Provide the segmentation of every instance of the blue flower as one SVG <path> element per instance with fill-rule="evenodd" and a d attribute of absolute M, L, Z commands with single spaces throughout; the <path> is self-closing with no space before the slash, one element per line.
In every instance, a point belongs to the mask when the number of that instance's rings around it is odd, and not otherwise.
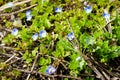
<path fill-rule="evenodd" d="M 104 12 L 103 15 L 104 18 L 106 19 L 110 19 L 110 14 L 108 12 Z"/>
<path fill-rule="evenodd" d="M 94 43 L 94 38 L 92 37 L 87 37 L 86 40 L 86 44 L 90 44 L 93 45 Z"/>
<path fill-rule="evenodd" d="M 32 15 L 29 15 L 29 17 L 28 15 L 26 20 L 29 21 L 32 19 Z"/>
<path fill-rule="evenodd" d="M 56 69 L 52 66 L 51 65 L 49 66 L 48 67 L 46 71 L 47 74 L 51 74 L 55 73 Z"/>
<path fill-rule="evenodd" d="M 115 52 L 118 52 L 118 49 L 116 49 Z"/>
<path fill-rule="evenodd" d="M 62 8 L 55 8 L 55 12 L 62 12 Z"/>
<path fill-rule="evenodd" d="M 38 37 L 38 33 L 35 33 L 32 37 L 33 41 L 37 40 Z"/>
<path fill-rule="evenodd" d="M 32 15 L 31 14 L 31 10 L 27 10 L 29 11 L 26 11 L 26 16 Z"/>
<path fill-rule="evenodd" d="M 76 58 L 76 61 L 78 61 L 82 59 L 83 58 L 79 56 L 79 57 Z"/>
<path fill-rule="evenodd" d="M 119 49 L 116 49 L 115 52 L 118 53 L 119 51 Z"/>
<path fill-rule="evenodd" d="M 86 8 L 84 9 L 87 14 L 92 12 L 92 7 L 90 6 L 86 6 L 88 7 L 84 7 Z"/>
<path fill-rule="evenodd" d="M 18 29 L 14 28 L 11 33 L 12 35 L 16 36 L 18 33 Z"/>
<path fill-rule="evenodd" d="M 40 34 L 40 38 L 46 37 L 47 33 L 46 30 L 41 30 L 39 36 Z"/>
<path fill-rule="evenodd" d="M 70 40 L 70 41 L 74 39 L 75 38 L 74 33 L 73 34 L 72 32 L 67 35 L 68 40 Z"/>
<path fill-rule="evenodd" d="M 5 5 L 7 5 L 7 8 L 13 7 L 14 6 L 13 2 L 9 2 Z"/>
<path fill-rule="evenodd" d="M 31 10 L 27 10 L 29 11 L 26 11 L 26 15 L 27 19 L 25 20 L 30 21 L 32 19 Z"/>

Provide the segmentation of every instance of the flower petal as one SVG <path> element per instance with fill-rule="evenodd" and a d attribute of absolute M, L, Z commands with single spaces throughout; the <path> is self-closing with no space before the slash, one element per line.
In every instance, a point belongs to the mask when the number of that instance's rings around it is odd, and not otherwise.
<path fill-rule="evenodd" d="M 67 35 L 68 40 L 70 40 L 70 41 L 74 39 L 75 38 L 74 33 L 73 34 L 72 32 Z"/>
<path fill-rule="evenodd" d="M 33 41 L 37 40 L 38 37 L 38 33 L 35 33 L 32 37 Z"/>
<path fill-rule="evenodd" d="M 14 28 L 11 33 L 12 35 L 16 36 L 18 33 L 18 29 Z"/>
<path fill-rule="evenodd" d="M 55 12 L 62 12 L 62 8 L 55 8 Z"/>
<path fill-rule="evenodd" d="M 46 37 L 47 34 L 46 30 L 41 30 L 40 32 L 40 36 L 41 38 Z"/>
<path fill-rule="evenodd" d="M 51 65 L 49 66 L 48 67 L 46 71 L 47 74 L 51 74 L 55 73 L 56 69 L 52 66 Z"/>

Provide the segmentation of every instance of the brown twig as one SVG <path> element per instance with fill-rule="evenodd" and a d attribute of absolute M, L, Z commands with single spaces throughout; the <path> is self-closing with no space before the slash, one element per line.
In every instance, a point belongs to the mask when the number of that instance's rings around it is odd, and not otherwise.
<path fill-rule="evenodd" d="M 55 57 L 48 55 L 42 55 L 48 57 L 49 57 L 55 60 L 61 61 L 66 63 L 69 64 L 69 62 L 64 60 L 61 60 Z"/>
<path fill-rule="evenodd" d="M 33 1 L 31 0 L 24 0 L 21 2 L 13 3 L 13 5 L 14 7 L 19 5 L 27 3 Z M 2 11 L 10 7 L 6 6 L 8 5 L 6 4 L 0 7 L 0 11 Z"/>
<path fill-rule="evenodd" d="M 18 60 L 23 59 L 18 57 L 17 58 L 16 54 L 12 55 L 5 53 L 1 53 L 1 55 L 6 55 L 4 56 L 11 57 L 3 63 L 7 64 L 5 65 L 8 66 L 18 61 Z M 9 64 L 8 62 L 13 59 L 14 58 L 17 60 L 11 61 Z M 5 68 L 0 68 L 0 70 L 3 70 Z"/>
<path fill-rule="evenodd" d="M 32 5 L 21 10 L 9 13 L 0 14 L 0 16 L 8 16 L 16 14 L 24 11 L 32 8 L 36 6 L 37 6 L 37 4 L 33 4 L 35 5 Z"/>
<path fill-rule="evenodd" d="M 55 77 L 53 78 L 58 77 L 67 78 L 77 80 L 82 80 L 80 77 L 78 78 L 70 76 L 64 75 L 58 75 L 60 74 L 56 75 L 50 75 L 39 72 L 35 71 L 31 71 L 20 69 L 13 68 L 19 71 L 31 74 L 38 74 L 52 78 Z"/>
<path fill-rule="evenodd" d="M 10 58 L 5 61 L 5 63 L 7 63 L 13 59 L 16 55 L 17 54 L 13 54 Z"/>
<path fill-rule="evenodd" d="M 8 57 L 12 57 L 14 55 L 5 53 L 0 53 L 0 55 L 3 55 Z M 16 56 L 13 58 L 17 59 L 21 59 L 19 57 Z"/>
<path fill-rule="evenodd" d="M 14 48 L 5 46 L 6 45 L 0 45 L 1 48 L 5 49 L 14 50 Z"/>
<path fill-rule="evenodd" d="M 96 66 L 92 64 L 94 63 L 91 62 L 91 59 L 82 53 L 81 55 L 86 57 L 83 58 L 85 59 L 88 64 L 88 65 L 96 74 L 98 79 L 99 78 L 103 80 L 105 80 L 104 76 L 100 73 L 102 72 L 98 72 L 100 71 L 95 67 Z M 88 59 L 87 60 L 84 58 L 87 57 Z"/>
<path fill-rule="evenodd" d="M 105 68 L 104 65 L 102 66 L 102 64 L 100 62 L 95 61 L 95 59 L 92 56 L 89 57 L 91 58 L 91 62 L 94 63 L 94 65 L 96 65 L 96 67 L 98 67 L 99 69 L 101 69 L 101 72 L 104 71 L 104 73 L 103 73 L 106 76 L 106 74 L 109 74 L 111 77 L 118 77 L 119 76 L 109 71 Z M 120 76 L 120 75 L 119 75 Z M 108 77 L 107 77 L 108 78 Z"/>
<path fill-rule="evenodd" d="M 107 21 L 107 25 L 106 23 L 103 28 L 106 28 L 104 27 L 108 26 L 108 29 L 109 33 L 112 33 L 112 28 L 110 23 L 116 19 L 114 18 L 111 20 Z"/>
<path fill-rule="evenodd" d="M 11 61 L 10 63 L 7 64 L 7 66 L 10 65 L 18 61 L 17 61 L 22 59 L 22 57 L 17 57 L 15 53 L 13 56 L 12 54 L 7 54 L 7 53 L 1 53 L 1 55 L 7 56 L 7 57 L 10 57 L 8 60 L 10 60 L 10 58 L 13 59 L 13 58 L 17 60 Z M 12 58 L 12 57 L 14 57 Z M 8 62 L 8 61 L 6 63 Z"/>
<path fill-rule="evenodd" d="M 60 64 L 67 70 L 68 69 L 65 64 L 60 61 Z"/>
<path fill-rule="evenodd" d="M 17 61 L 22 59 L 22 57 L 20 58 L 18 58 L 10 63 L 7 64 L 7 66 L 12 64 L 16 62 L 17 62 Z"/>
<path fill-rule="evenodd" d="M 32 72 L 34 68 L 36 63 L 39 56 L 39 55 L 38 51 L 37 54 L 33 63 L 33 64 L 31 68 L 31 72 Z M 29 80 L 31 74 L 29 73 L 26 79 L 27 80 Z"/>

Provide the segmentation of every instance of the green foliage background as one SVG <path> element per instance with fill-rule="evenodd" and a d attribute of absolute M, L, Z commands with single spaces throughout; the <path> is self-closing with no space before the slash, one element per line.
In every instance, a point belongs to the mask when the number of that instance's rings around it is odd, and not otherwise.
<path fill-rule="evenodd" d="M 39 68 L 37 70 L 46 74 L 46 70 L 49 65 L 52 65 L 57 69 L 62 61 L 67 68 L 67 75 L 70 75 L 74 77 L 78 77 L 81 73 L 84 73 L 91 74 L 92 72 L 90 68 L 88 68 L 87 64 L 80 54 L 83 53 L 87 55 L 92 55 L 99 61 L 105 64 L 111 59 L 115 59 L 114 58 L 119 56 L 120 54 L 120 47 L 119 43 L 120 39 L 120 28 L 119 13 L 117 10 L 117 6 L 115 5 L 120 5 L 120 2 L 117 0 L 114 1 L 116 2 L 111 2 L 108 0 L 90 0 L 88 1 L 92 7 L 93 10 L 92 13 L 88 14 L 85 13 L 84 8 L 85 6 L 79 1 L 81 0 L 32 0 L 29 5 L 37 4 L 37 6 L 31 9 L 33 18 L 32 19 L 32 25 L 28 26 L 29 25 L 25 25 L 19 26 L 20 25 L 14 26 L 13 24 L 10 20 L 6 20 L 3 16 L 2 18 L 5 23 L 4 27 L 11 30 L 15 27 L 19 29 L 19 32 L 17 36 L 14 36 L 9 33 L 2 39 L 1 44 L 5 44 L 7 46 L 14 48 L 15 51 L 22 51 L 24 55 L 21 55 L 23 61 L 24 59 L 24 64 L 27 64 L 27 68 L 31 66 L 35 58 L 37 52 L 39 52 L 40 56 L 36 64 Z M 104 13 L 104 9 L 106 9 L 109 11 L 111 16 L 111 20 L 114 19 L 111 23 L 113 32 L 111 35 L 107 30 L 104 30 L 108 28 L 105 25 L 107 24 L 105 20 L 102 15 Z M 32 40 L 32 35 L 37 32 L 39 33 L 40 30 L 46 30 L 47 34 L 46 38 L 38 38 L 36 42 Z M 73 42 L 76 45 L 71 45 L 71 42 L 67 40 L 67 34 L 71 32 L 71 28 L 72 26 L 72 28 L 77 40 L 80 44 L 77 43 L 74 39 Z M 21 13 L 17 14 L 18 18 L 21 19 L 25 18 L 25 12 L 19 12 Z M 59 13 L 55 13 L 55 8 L 60 6 L 63 10 Z M 13 73 L 16 77 L 17 79 L 17 75 L 18 76 L 22 74 L 18 71 L 13 70 Z M 75 46 L 80 46 L 80 51 L 75 50 Z M 1 49 L 0 54 L 8 52 L 6 51 Z M 4 67 L 5 65 L 6 64 L 1 63 L 0 67 Z M 0 4 L 6 3 L 4 1 L 0 0 Z M 8 8 L 8 12 L 12 12 L 12 10 Z M 56 74 L 61 72 L 59 71 L 61 70 L 57 70 Z M 4 73 L 0 71 L 0 77 L 2 77 L 1 74 Z M 76 60 L 79 56 L 81 60 Z M 87 76 L 85 80 L 90 80 Z M 22 5 L 25 6 L 23 3 L 21 6 L 20 4 L 20 6 L 22 10 Z M 64 72 L 65 68 L 61 68 Z M 7 10 L 3 11 L 7 13 Z M 67 20 L 70 20 L 68 24 Z M 0 27 L 3 27 L 1 23 Z M 70 23 L 71 27 L 70 28 L 69 24 Z M 93 79 L 92 77 L 91 80 Z"/>

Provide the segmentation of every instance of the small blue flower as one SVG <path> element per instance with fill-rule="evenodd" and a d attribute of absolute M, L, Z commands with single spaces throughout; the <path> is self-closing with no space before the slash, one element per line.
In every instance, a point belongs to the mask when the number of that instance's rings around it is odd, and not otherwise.
<path fill-rule="evenodd" d="M 94 38 L 92 37 L 87 37 L 86 40 L 86 44 L 90 44 L 93 45 L 94 43 Z"/>
<path fill-rule="evenodd" d="M 84 9 L 87 14 L 92 12 L 92 7 L 88 5 L 88 6 L 84 8 L 86 9 Z"/>
<path fill-rule="evenodd" d="M 119 49 L 116 49 L 115 52 L 118 53 L 119 51 Z"/>
<path fill-rule="evenodd" d="M 39 36 L 40 34 L 40 38 L 46 37 L 47 33 L 46 30 L 41 30 Z"/>
<path fill-rule="evenodd" d="M 62 12 L 62 8 L 55 8 L 55 12 Z"/>
<path fill-rule="evenodd" d="M 118 49 L 116 49 L 115 52 L 118 52 Z"/>
<path fill-rule="evenodd" d="M 56 69 L 52 66 L 51 65 L 49 66 L 48 67 L 46 71 L 47 74 L 51 74 L 55 73 Z"/>
<path fill-rule="evenodd" d="M 26 20 L 29 21 L 32 19 L 32 15 L 29 15 L 29 17 L 28 15 Z"/>
<path fill-rule="evenodd" d="M 83 58 L 79 56 L 79 57 L 76 58 L 76 61 L 78 61 L 82 59 Z"/>
<path fill-rule="evenodd" d="M 106 19 L 110 19 L 110 14 L 108 12 L 104 12 L 103 15 L 104 18 Z"/>
<path fill-rule="evenodd" d="M 75 38 L 74 33 L 73 34 L 72 32 L 67 35 L 68 40 L 70 40 L 70 41 L 74 39 Z"/>
<path fill-rule="evenodd" d="M 38 37 L 38 33 L 35 33 L 32 37 L 33 41 L 37 40 Z"/>
<path fill-rule="evenodd" d="M 9 2 L 5 5 L 7 5 L 7 8 L 13 7 L 14 6 L 13 2 Z"/>
<path fill-rule="evenodd" d="M 26 11 L 26 15 L 27 19 L 25 20 L 30 21 L 32 19 L 31 10 L 27 10 L 29 11 Z"/>
<path fill-rule="evenodd" d="M 27 10 L 29 11 L 26 11 L 26 16 L 32 15 L 31 14 L 31 10 Z"/>
<path fill-rule="evenodd" d="M 18 29 L 14 28 L 11 33 L 12 35 L 16 36 L 18 33 Z"/>

